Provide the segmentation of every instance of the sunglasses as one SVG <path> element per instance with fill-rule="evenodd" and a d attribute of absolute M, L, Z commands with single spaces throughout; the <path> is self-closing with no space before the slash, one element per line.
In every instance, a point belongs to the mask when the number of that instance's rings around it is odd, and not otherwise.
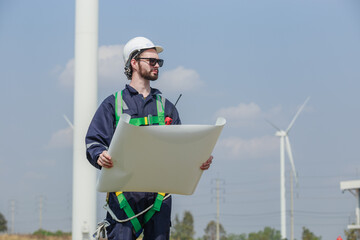
<path fill-rule="evenodd" d="M 155 66 L 156 64 L 157 63 L 158 63 L 160 68 L 161 66 L 162 68 L 164 61 L 163 59 L 149 58 L 136 58 L 138 61 L 138 59 L 142 59 L 149 60 L 149 65 L 151 66 Z"/>

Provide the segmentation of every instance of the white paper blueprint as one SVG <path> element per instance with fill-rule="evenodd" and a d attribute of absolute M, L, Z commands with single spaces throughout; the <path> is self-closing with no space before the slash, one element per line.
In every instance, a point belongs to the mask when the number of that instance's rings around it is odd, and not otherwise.
<path fill-rule="evenodd" d="M 162 192 L 187 195 L 193 194 L 203 172 L 200 168 L 201 164 L 209 158 L 220 134 L 226 122 L 225 118 L 218 118 L 215 125 L 157 125 L 142 127 L 131 125 L 128 123 L 130 119 L 129 115 L 123 114 L 116 129 L 108 151 L 114 163 L 112 169 L 102 168 L 97 183 L 97 190 L 101 192 L 129 191 L 142 192 Z"/>

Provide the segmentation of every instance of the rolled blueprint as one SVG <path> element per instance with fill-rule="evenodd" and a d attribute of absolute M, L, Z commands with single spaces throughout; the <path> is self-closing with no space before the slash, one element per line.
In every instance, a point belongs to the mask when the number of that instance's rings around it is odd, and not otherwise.
<path fill-rule="evenodd" d="M 193 194 L 200 179 L 203 171 L 200 168 L 201 164 L 209 158 L 214 148 L 220 134 L 226 122 L 225 118 L 218 118 L 215 125 L 157 125 L 142 127 L 129 124 L 130 116 L 124 113 L 121 117 L 116 129 L 108 151 L 113 161 L 113 168 L 102 168 L 97 183 L 97 190 L 101 192 L 131 191 L 136 192 L 163 192 L 176 194 L 189 195 Z"/>

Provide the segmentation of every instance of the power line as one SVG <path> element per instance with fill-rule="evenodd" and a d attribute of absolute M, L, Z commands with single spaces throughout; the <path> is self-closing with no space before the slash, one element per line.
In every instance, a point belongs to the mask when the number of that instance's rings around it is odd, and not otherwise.
<path fill-rule="evenodd" d="M 269 212 L 259 213 L 243 214 L 226 213 L 223 213 L 222 216 L 240 217 L 253 217 L 266 216 L 277 215 L 281 212 L 277 211 L 274 211 L 276 212 Z"/>
<path fill-rule="evenodd" d="M 326 217 L 326 218 L 331 217 L 348 217 L 349 214 L 348 214 L 344 212 L 329 212 L 309 211 L 296 211 L 295 209 L 294 213 L 297 215 L 309 215 L 313 216 Z M 228 217 L 257 217 L 262 216 L 260 217 L 267 216 L 276 216 L 281 212 L 277 211 L 273 211 L 273 212 L 250 213 L 222 213 L 221 216 Z M 210 214 L 194 215 L 197 217 L 209 216 L 213 216 L 215 214 L 213 213 L 208 213 Z"/>

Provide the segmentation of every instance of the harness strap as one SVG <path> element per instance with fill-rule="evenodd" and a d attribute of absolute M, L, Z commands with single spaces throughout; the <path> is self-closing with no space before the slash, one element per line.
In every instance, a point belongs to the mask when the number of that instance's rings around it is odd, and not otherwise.
<path fill-rule="evenodd" d="M 120 208 L 124 210 L 127 216 L 130 218 L 134 216 L 135 216 L 135 214 L 132 209 L 130 205 L 124 196 L 125 195 L 121 192 L 116 192 L 116 195 L 118 199 L 120 206 Z M 138 219 L 139 218 L 134 218 L 130 220 L 133 226 L 136 233 L 140 231 L 142 228 L 142 227 Z"/>
<path fill-rule="evenodd" d="M 116 125 L 117 125 L 123 110 L 122 103 L 123 105 L 122 95 L 122 91 L 118 92 L 116 92 L 115 95 L 115 109 Z M 119 94 L 120 92 L 120 97 L 118 96 Z"/>
<path fill-rule="evenodd" d="M 137 233 L 142 229 L 142 227 L 137 217 L 133 218 L 131 217 L 135 216 L 135 214 L 132 209 L 130 205 L 122 192 L 116 192 L 116 196 L 117 196 L 119 202 L 120 208 L 124 210 L 128 218 L 132 218 L 130 220 L 134 228 L 136 234 Z M 165 193 L 161 193 L 159 192 L 154 202 L 153 206 L 149 211 L 145 213 L 144 218 L 144 224 L 146 224 L 152 217 L 155 213 L 155 212 L 160 211 L 163 200 L 165 196 Z"/>
<path fill-rule="evenodd" d="M 154 124 L 165 125 L 165 111 L 164 111 L 166 99 L 160 95 L 158 93 L 156 96 L 157 112 L 158 116 L 152 116 L 150 115 L 146 117 L 140 118 L 131 118 L 129 123 L 136 126 L 145 125 L 150 125 Z M 116 125 L 117 125 L 121 115 L 123 113 L 123 109 L 127 111 L 128 108 L 122 97 L 123 91 L 120 91 L 115 93 L 115 109 Z"/>
<path fill-rule="evenodd" d="M 160 192 L 158 193 L 153 206 L 144 216 L 144 223 L 147 223 L 152 217 L 155 213 L 156 211 L 160 211 L 161 206 L 165 195 L 165 193 L 160 193 Z"/>
<path fill-rule="evenodd" d="M 142 118 L 132 118 L 129 123 L 136 126 L 145 125 L 150 125 L 157 124 L 161 125 L 159 121 L 161 121 L 160 120 L 158 116 L 154 116 L 150 115 L 149 116 Z"/>
<path fill-rule="evenodd" d="M 157 101 L 156 100 L 157 104 L 157 108 L 158 120 L 158 124 L 161 125 L 165 125 L 165 110 L 164 112 L 165 104 L 165 98 L 161 97 L 160 95 L 156 95 Z"/>

